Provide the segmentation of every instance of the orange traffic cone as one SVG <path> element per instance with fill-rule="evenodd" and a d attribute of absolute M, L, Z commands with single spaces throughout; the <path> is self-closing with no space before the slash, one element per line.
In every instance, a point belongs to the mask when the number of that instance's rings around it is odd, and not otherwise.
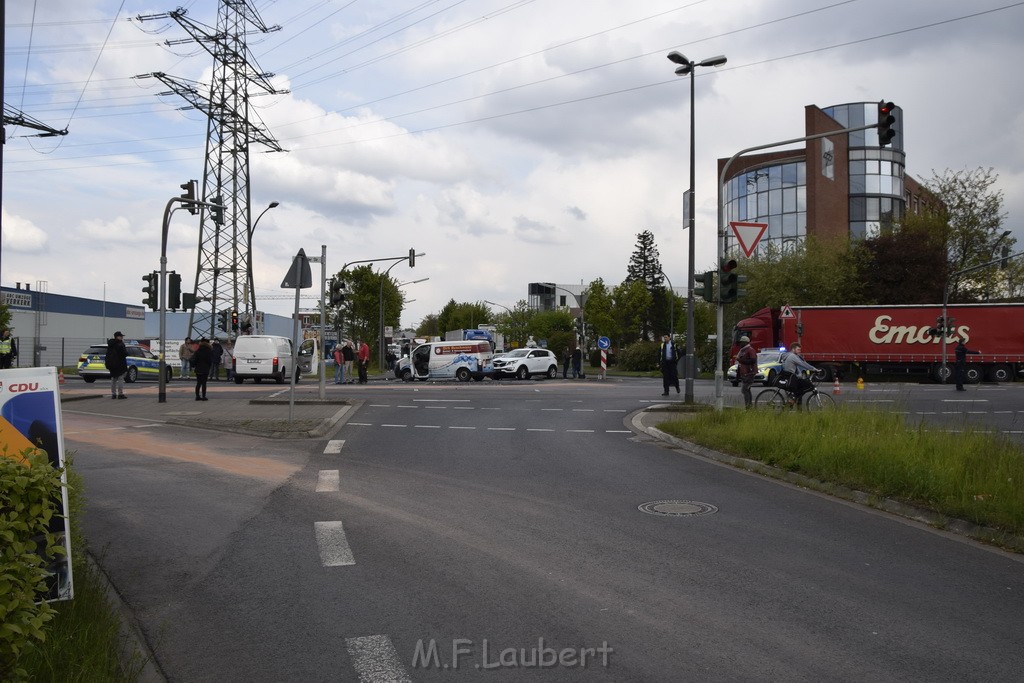
<path fill-rule="evenodd" d="M 858 378 L 857 383 L 857 389 L 862 390 L 864 389 L 864 382 L 863 378 Z"/>
<path fill-rule="evenodd" d="M 62 369 L 59 369 L 58 374 L 58 381 L 60 385 L 66 384 L 65 383 L 65 379 L 64 374 Z"/>
<path fill-rule="evenodd" d="M 833 388 L 832 393 L 837 395 L 841 394 L 841 390 L 840 383 L 838 377 L 836 377 L 833 384 Z"/>

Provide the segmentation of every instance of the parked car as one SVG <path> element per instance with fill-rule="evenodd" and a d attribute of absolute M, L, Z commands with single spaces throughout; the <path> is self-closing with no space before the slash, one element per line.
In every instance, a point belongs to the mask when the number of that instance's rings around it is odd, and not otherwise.
<path fill-rule="evenodd" d="M 133 383 L 141 379 L 159 380 L 159 357 L 151 352 L 148 348 L 137 343 L 126 343 L 128 369 L 125 375 L 125 382 Z M 85 382 L 92 383 L 99 379 L 110 379 L 110 374 L 105 365 L 106 344 L 97 344 L 90 347 L 82 353 L 79 359 L 77 372 Z M 171 381 L 173 369 L 169 365 L 165 365 L 165 376 L 167 381 Z"/>
<path fill-rule="evenodd" d="M 766 348 L 757 353 L 757 372 L 754 378 L 754 383 L 760 383 L 766 386 L 774 385 L 778 375 L 782 369 L 782 358 L 786 351 L 781 348 Z M 735 387 L 739 385 L 737 370 L 738 366 L 734 364 L 727 370 L 727 380 Z"/>
<path fill-rule="evenodd" d="M 509 352 L 493 360 L 495 378 L 504 377 L 515 377 L 519 379 L 527 379 L 536 374 L 543 375 L 553 379 L 558 374 L 558 361 L 554 354 L 547 349 L 539 348 L 521 348 Z"/>

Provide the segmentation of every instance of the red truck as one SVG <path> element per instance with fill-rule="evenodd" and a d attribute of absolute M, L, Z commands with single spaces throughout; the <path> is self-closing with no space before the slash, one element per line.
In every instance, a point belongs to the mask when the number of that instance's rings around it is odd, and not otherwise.
<path fill-rule="evenodd" d="M 942 305 L 891 306 L 785 306 L 781 309 L 765 308 L 738 322 L 734 329 L 731 355 L 734 359 L 740 347 L 738 341 L 745 333 L 755 348 L 788 347 L 800 340 L 804 359 L 823 370 L 816 380 L 831 381 L 836 377 L 886 374 L 925 375 L 942 382 L 942 335 L 935 330 L 942 315 Z M 1024 374 L 1024 304 L 953 304 L 946 309 L 946 378 L 953 372 L 954 347 L 961 338 L 969 348 L 982 352 L 967 357 L 967 380 L 973 383 L 983 380 L 998 382 L 1011 381 Z"/>

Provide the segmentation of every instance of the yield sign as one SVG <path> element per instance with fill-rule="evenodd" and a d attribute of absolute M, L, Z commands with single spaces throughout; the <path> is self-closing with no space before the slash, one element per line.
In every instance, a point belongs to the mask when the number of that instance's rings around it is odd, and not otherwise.
<path fill-rule="evenodd" d="M 765 223 L 739 222 L 733 220 L 730 225 L 746 257 L 750 257 L 756 249 L 760 240 L 769 225 Z"/>

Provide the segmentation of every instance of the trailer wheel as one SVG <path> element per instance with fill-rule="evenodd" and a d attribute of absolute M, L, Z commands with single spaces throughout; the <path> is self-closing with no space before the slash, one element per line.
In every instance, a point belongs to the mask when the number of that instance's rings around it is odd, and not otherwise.
<path fill-rule="evenodd" d="M 967 382 L 972 384 L 980 382 L 982 377 L 982 371 L 980 367 L 973 364 L 967 365 L 965 373 Z"/>
<path fill-rule="evenodd" d="M 933 367 L 932 374 L 933 380 L 938 383 L 949 382 L 953 374 L 953 368 L 952 364 L 948 364 L 944 369 L 941 364 L 937 364 Z"/>
<path fill-rule="evenodd" d="M 833 368 L 829 366 L 821 366 L 812 376 L 812 380 L 818 383 L 826 383 L 833 380 Z"/>
<path fill-rule="evenodd" d="M 1006 364 L 995 364 L 987 368 L 986 377 L 988 381 L 1000 383 L 1012 381 L 1013 377 L 1012 370 L 1010 366 Z"/>

